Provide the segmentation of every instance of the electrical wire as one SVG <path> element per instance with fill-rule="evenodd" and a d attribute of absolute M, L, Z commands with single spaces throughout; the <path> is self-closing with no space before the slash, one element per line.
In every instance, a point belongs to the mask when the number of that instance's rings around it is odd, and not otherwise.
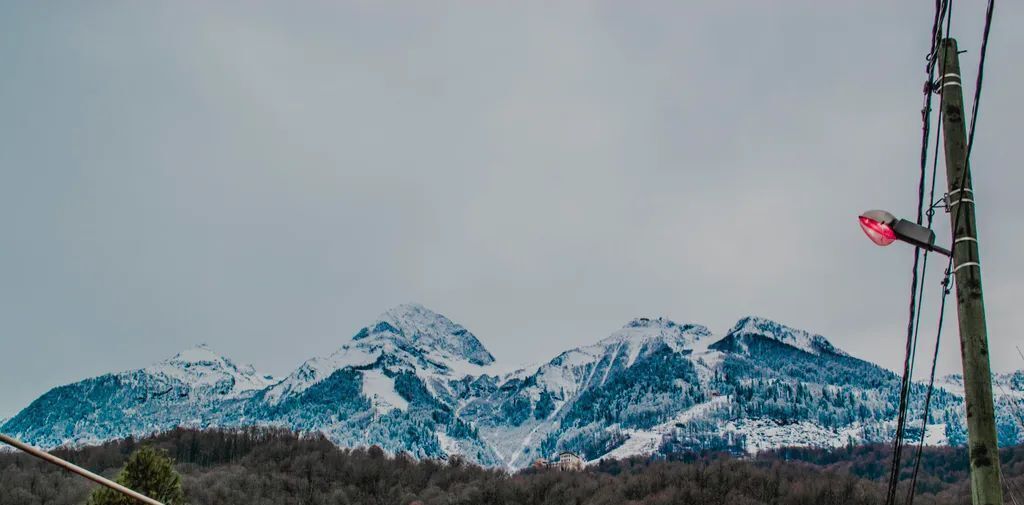
<path fill-rule="evenodd" d="M 911 286 L 911 291 L 904 368 L 901 384 L 896 431 L 893 447 L 893 452 L 886 503 L 888 505 L 894 505 L 901 464 L 902 451 L 904 442 L 909 392 L 911 383 L 911 364 L 915 351 L 913 344 L 914 325 L 917 308 L 917 290 L 920 256 L 920 249 L 915 248 Z M 921 195 L 923 201 L 923 191 Z"/>
<path fill-rule="evenodd" d="M 1024 415 L 1021 411 L 1021 407 L 1018 402 L 1014 399 L 1000 382 L 993 380 L 1003 394 L 1012 413 L 1020 428 L 1024 429 Z M 1017 505 L 1016 495 L 1019 491 L 1016 485 L 1000 472 L 1001 483 L 1015 505 Z"/>
<path fill-rule="evenodd" d="M 920 156 L 921 172 L 919 191 L 923 191 L 923 187 L 928 160 L 928 141 L 931 128 L 931 122 L 930 117 L 932 96 L 936 86 L 934 76 L 938 53 L 938 45 L 943 33 L 942 24 L 944 18 L 946 24 L 945 33 L 951 33 L 951 17 L 952 0 L 936 0 L 936 8 L 931 37 L 931 46 L 927 58 L 926 73 L 928 77 L 924 87 L 925 100 L 922 110 L 922 147 Z M 941 136 L 936 134 L 934 146 L 930 191 L 928 202 L 936 201 L 935 195 L 937 179 L 938 153 Z M 918 310 L 915 322 L 913 347 L 915 351 L 912 357 L 910 369 L 911 375 L 915 367 L 917 342 L 918 342 L 922 311 Z M 935 210 L 934 202 L 925 212 L 927 219 L 927 229 L 932 230 Z M 922 262 L 922 278 L 927 278 L 929 250 L 925 249 Z M 918 306 L 923 305 L 925 283 L 921 281 L 918 293 Z M 942 107 L 942 98 L 940 94 L 938 127 L 941 125 Z M 947 52 L 944 46 L 942 56 L 943 60 Z M 919 206 L 918 224 L 922 224 L 920 220 L 920 208 Z"/>
<path fill-rule="evenodd" d="M 930 406 L 933 394 L 937 363 L 941 340 L 946 305 L 951 283 L 951 272 L 947 270 L 942 286 L 943 293 L 941 299 L 934 349 L 928 387 L 926 393 L 923 409 L 922 430 L 922 435 L 917 448 L 914 466 L 911 476 L 906 505 L 912 505 L 916 494 L 916 487 L 921 465 L 925 434 L 930 412 Z"/>
<path fill-rule="evenodd" d="M 1017 488 L 1010 480 L 1000 473 L 1000 478 L 1001 482 L 1009 495 L 1013 505 L 1019 505 L 1016 496 L 1016 490 Z"/>
<path fill-rule="evenodd" d="M 942 332 L 946 301 L 949 291 L 949 282 L 950 274 L 948 270 L 942 284 L 941 305 L 937 327 L 928 387 L 926 391 L 922 417 L 922 432 L 919 440 L 905 504 L 912 505 L 916 492 L 916 487 L 921 465 L 926 432 L 930 413 L 930 409 Z M 946 0 L 938 7 L 933 31 L 932 48 L 928 58 L 928 67 L 929 81 L 925 88 L 929 98 L 934 88 L 934 73 L 938 55 L 938 44 L 942 34 L 942 21 L 945 16 L 945 34 L 951 33 L 952 10 L 952 0 Z M 938 161 L 941 136 L 936 134 L 932 156 L 932 169 L 929 201 L 936 202 L 935 196 L 938 172 Z M 927 211 L 927 227 L 930 231 L 933 227 L 935 210 L 934 204 Z M 919 336 L 921 312 L 919 309 L 915 332 L 915 341 Z M 943 104 L 942 95 L 940 95 L 938 124 L 941 125 Z M 927 163 L 927 145 L 922 149 L 922 163 Z M 923 270 L 927 272 L 928 251 L 926 251 Z M 923 304 L 924 283 L 922 283 L 919 299 Z M 948 47 L 944 45 L 941 57 L 945 59 Z"/>
<path fill-rule="evenodd" d="M 1022 414 L 1020 404 L 1012 398 L 1012 397 L 1002 384 L 997 381 L 992 381 L 996 383 L 1005 398 L 1007 398 L 1007 403 L 1019 426 L 1024 430 L 1024 414 Z"/>
<path fill-rule="evenodd" d="M 953 228 L 954 233 L 959 225 L 963 201 L 965 197 L 967 177 L 970 171 L 970 158 L 973 148 L 978 114 L 982 89 L 989 36 L 994 9 L 994 0 L 989 0 L 987 7 L 975 89 L 973 101 L 972 113 L 968 135 L 968 141 L 964 163 L 964 168 L 959 183 L 955 189 L 959 191 L 956 210 L 954 211 Z M 949 255 L 948 268 L 952 269 L 953 255 Z"/>
<path fill-rule="evenodd" d="M 968 137 L 968 144 L 966 154 L 966 161 L 969 161 L 973 148 L 979 107 L 984 75 L 984 71 L 991 25 L 994 11 L 994 0 L 989 0 L 986 11 L 986 15 L 981 48 L 972 110 L 972 115 Z M 965 171 L 968 166 L 965 162 Z"/>
<path fill-rule="evenodd" d="M 903 375 L 901 381 L 897 422 L 893 445 L 893 452 L 886 498 L 886 505 L 894 505 L 900 474 L 910 392 L 912 384 L 912 372 L 916 357 L 917 337 L 920 323 L 919 300 L 923 299 L 923 282 L 927 268 L 927 250 L 924 255 L 923 269 L 920 249 L 915 247 L 912 273 L 910 301 Z M 918 206 L 916 220 L 917 224 L 922 224 L 925 212 L 924 207 L 928 152 L 931 123 L 930 118 L 935 66 L 934 62 L 942 20 L 948 12 L 948 0 L 936 0 L 926 72 L 928 79 L 924 88 L 924 105 L 922 111 L 922 139 L 920 173 L 918 188 Z M 918 287 L 919 271 L 921 279 L 921 288 Z M 933 194 L 929 203 L 935 199 Z"/>
<path fill-rule="evenodd" d="M 965 187 L 969 170 L 969 160 L 972 151 L 980 102 L 988 43 L 994 9 L 994 0 L 989 0 L 986 13 L 972 112 L 967 149 L 965 154 L 964 167 L 959 185 L 955 189 L 960 192 L 953 221 L 954 235 L 960 220 L 960 213 L 965 195 Z M 943 294 L 941 300 L 940 312 L 931 372 L 925 402 L 922 427 L 926 428 L 934 386 L 934 379 L 944 317 L 946 303 L 953 280 L 952 274 L 953 254 L 949 258 L 943 282 Z M 908 494 L 907 505 L 911 505 L 916 492 L 916 480 L 919 472 L 924 441 L 923 436 L 919 443 L 915 465 Z M 1015 493 L 1009 486 L 1009 482 L 1004 480 L 1003 485 L 1007 487 L 1012 499 L 1016 505 Z M 1019 421 L 1024 427 L 1024 420 L 1019 411 L 1019 405 L 1013 404 Z M 947 16 L 947 38 L 950 33 L 951 16 Z M 933 164 L 933 189 L 937 168 Z M 949 45 L 944 43 L 943 62 L 945 59 L 945 50 Z M 934 161 L 937 165 L 937 149 Z"/>

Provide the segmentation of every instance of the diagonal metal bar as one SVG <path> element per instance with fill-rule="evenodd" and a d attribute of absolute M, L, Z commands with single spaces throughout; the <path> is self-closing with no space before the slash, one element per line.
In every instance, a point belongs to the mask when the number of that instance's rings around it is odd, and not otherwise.
<path fill-rule="evenodd" d="M 121 493 L 142 503 L 150 505 L 163 505 L 162 503 L 130 489 L 124 486 L 64 460 L 46 452 L 31 446 L 9 436 L 0 433 L 0 441 L 12 446 L 28 454 L 43 460 L 86 478 L 113 490 Z"/>

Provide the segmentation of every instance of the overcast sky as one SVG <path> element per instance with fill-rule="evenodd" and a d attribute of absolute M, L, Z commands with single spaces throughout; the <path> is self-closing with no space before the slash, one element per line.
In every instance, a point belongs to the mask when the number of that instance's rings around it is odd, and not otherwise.
<path fill-rule="evenodd" d="M 921 96 L 933 1 L 728 2 L 388 2 L 258 3 L 2 2 L 0 15 L 0 416 L 10 416 L 51 387 L 103 373 L 145 366 L 198 343 L 267 372 L 284 375 L 312 356 L 330 353 L 389 306 L 415 300 L 469 327 L 501 362 L 530 363 L 602 338 L 635 316 L 660 316 L 707 325 L 720 335 L 744 315 L 756 314 L 820 334 L 854 355 L 894 368 L 901 367 L 911 259 L 910 247 L 876 248 L 857 229 L 857 213 L 878 206 L 912 218 L 916 202 Z M 1024 343 L 1021 198 L 1020 132 L 1024 3 L 998 2 L 974 159 L 992 363 L 997 370 L 1024 368 L 1014 346 Z M 984 10 L 983 0 L 957 0 L 953 30 L 961 43 L 967 92 L 972 93 Z M 926 288 L 925 354 L 930 354 L 940 267 L 934 267 Z M 944 374 L 960 368 L 953 310 L 940 362 Z M 948 215 L 938 214 L 940 242 L 948 242 Z"/>

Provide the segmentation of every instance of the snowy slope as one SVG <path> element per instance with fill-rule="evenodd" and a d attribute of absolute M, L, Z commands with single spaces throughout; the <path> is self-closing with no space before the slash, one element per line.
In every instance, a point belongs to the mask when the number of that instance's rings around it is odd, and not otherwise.
<path fill-rule="evenodd" d="M 739 321 L 716 346 L 723 347 L 727 344 L 735 345 L 735 350 L 743 349 L 751 338 L 759 338 L 772 340 L 815 355 L 825 354 L 846 355 L 843 351 L 839 350 L 821 335 L 813 335 L 805 331 L 792 328 L 764 318 L 749 316 Z"/>
<path fill-rule="evenodd" d="M 447 318 L 415 303 L 392 308 L 350 337 L 341 339 L 334 353 L 308 360 L 279 380 L 238 365 L 201 345 L 143 369 L 110 374 L 55 388 L 0 426 L 0 430 L 42 447 L 94 443 L 130 435 L 142 435 L 179 426 L 222 427 L 273 425 L 323 433 L 340 446 L 378 445 L 390 452 L 405 451 L 417 457 L 444 458 L 457 453 L 480 464 L 518 469 L 560 450 L 572 450 L 589 460 L 664 452 L 724 450 L 740 453 L 793 445 L 830 447 L 844 444 L 887 441 L 892 437 L 899 381 L 894 373 L 846 354 L 821 336 L 758 317 L 744 317 L 718 339 L 707 327 L 659 318 L 637 318 L 593 344 L 565 351 L 539 364 L 506 373 L 471 331 Z M 923 385 L 914 385 L 909 438 L 923 436 L 928 444 L 962 444 L 966 440 L 961 381 L 953 376 L 943 378 L 933 400 L 929 425 L 920 426 Z M 1024 434 L 1011 412 L 1024 400 L 1024 372 L 996 376 L 998 427 L 1002 444 L 1024 441 Z"/>
<path fill-rule="evenodd" d="M 494 359 L 472 333 L 445 317 L 417 304 L 404 304 L 388 310 L 374 322 L 360 330 L 351 340 L 327 357 L 313 358 L 268 391 L 266 397 L 271 402 L 279 402 L 283 397 L 300 393 L 312 385 L 325 379 L 335 372 L 348 367 L 359 369 L 386 369 L 393 373 L 403 371 L 415 373 L 433 382 L 442 383 L 449 379 L 460 379 L 468 375 L 477 376 L 493 371 Z"/>
<path fill-rule="evenodd" d="M 185 351 L 146 368 L 105 375 L 53 389 L 43 395 L 1 427 L 5 432 L 39 446 L 52 447 L 68 444 L 96 443 L 115 438 L 143 435 L 180 426 L 195 426 L 204 427 L 220 425 L 237 410 L 237 406 L 275 382 L 271 376 L 258 373 L 250 366 L 239 367 L 230 360 L 213 352 L 204 345 Z"/>
<path fill-rule="evenodd" d="M 470 331 L 445 317 L 417 304 L 406 304 L 391 308 L 358 332 L 329 356 L 310 359 L 281 381 L 261 392 L 247 411 L 266 423 L 284 425 L 307 431 L 321 431 L 340 445 L 378 445 L 389 451 L 404 451 L 418 457 L 447 457 L 454 448 L 482 463 L 494 464 L 495 455 L 479 438 L 473 427 L 460 417 L 460 407 L 464 402 L 468 382 L 496 371 L 493 357 Z"/>
<path fill-rule="evenodd" d="M 675 353 L 691 352 L 698 344 L 712 335 L 706 327 L 698 325 L 682 325 L 663 318 L 638 318 L 629 322 L 621 329 L 593 345 L 567 351 L 540 367 L 534 377 L 538 387 L 562 392 L 564 396 L 570 396 L 584 388 L 606 383 L 614 370 L 628 369 L 635 364 L 638 358 L 665 348 Z"/>
<path fill-rule="evenodd" d="M 142 370 L 146 374 L 156 377 L 163 377 L 168 383 L 179 382 L 196 391 L 209 391 L 230 398 L 243 396 L 266 388 L 274 383 L 275 379 L 271 375 L 257 373 L 251 364 L 240 368 L 227 358 L 217 354 L 204 345 L 199 345 Z"/>
<path fill-rule="evenodd" d="M 583 430 L 596 430 L 592 414 L 585 406 L 596 397 L 636 393 L 628 384 L 634 375 L 641 380 L 650 376 L 650 363 L 664 361 L 687 363 L 695 348 L 708 345 L 703 342 L 712 335 L 708 329 L 700 325 L 682 324 L 663 318 L 637 318 L 595 344 L 567 351 L 535 369 L 520 370 L 503 378 L 501 387 L 470 402 L 464 410 L 468 418 L 480 426 L 482 438 L 491 445 L 507 467 L 516 468 L 526 465 L 536 457 L 546 456 L 554 446 L 569 444 Z M 670 379 L 668 387 L 652 393 L 677 397 L 679 379 Z M 628 415 L 632 410 L 627 407 L 622 410 Z M 643 410 L 643 405 L 636 404 L 637 410 Z"/>
<path fill-rule="evenodd" d="M 673 434 L 677 425 L 687 423 L 707 415 L 717 409 L 726 408 L 728 404 L 728 397 L 718 396 L 684 410 L 669 420 L 645 430 L 623 430 L 628 439 L 621 445 L 606 453 L 601 455 L 602 458 L 620 458 L 649 454 L 657 452 L 664 438 Z"/>

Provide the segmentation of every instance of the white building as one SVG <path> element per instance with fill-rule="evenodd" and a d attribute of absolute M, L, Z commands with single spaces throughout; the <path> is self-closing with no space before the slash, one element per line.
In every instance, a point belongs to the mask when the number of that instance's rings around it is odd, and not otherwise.
<path fill-rule="evenodd" d="M 563 451 L 555 458 L 553 466 L 564 471 L 582 471 L 584 468 L 584 462 L 580 456 L 575 453 L 567 451 Z"/>

